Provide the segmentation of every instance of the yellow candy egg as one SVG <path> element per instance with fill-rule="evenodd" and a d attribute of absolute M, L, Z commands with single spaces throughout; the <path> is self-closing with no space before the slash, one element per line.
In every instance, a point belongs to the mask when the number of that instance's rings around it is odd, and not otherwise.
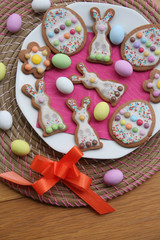
<path fill-rule="evenodd" d="M 157 86 L 160 90 L 160 79 L 157 83 Z"/>
<path fill-rule="evenodd" d="M 26 141 L 18 139 L 19 140 L 14 140 L 11 145 L 11 149 L 13 153 L 19 156 L 23 156 L 27 155 L 30 151 L 30 147 L 28 143 Z"/>
<path fill-rule="evenodd" d="M 107 118 L 110 108 L 109 110 L 109 105 L 105 102 L 101 102 L 97 104 L 94 109 L 94 118 L 98 121 L 102 121 Z"/>
<path fill-rule="evenodd" d="M 126 124 L 126 121 L 125 120 L 121 120 L 120 123 L 122 126 Z"/>
<path fill-rule="evenodd" d="M 75 30 L 78 32 L 81 32 L 82 30 L 82 29 L 81 25 L 77 25 L 79 26 L 76 26 Z"/>
<path fill-rule="evenodd" d="M 0 62 L 0 81 L 4 79 L 3 78 L 5 77 L 6 72 L 6 68 L 4 64 Z"/>
<path fill-rule="evenodd" d="M 42 60 L 40 55 L 36 54 L 32 56 L 32 62 L 37 65 L 41 63 L 41 59 Z"/>

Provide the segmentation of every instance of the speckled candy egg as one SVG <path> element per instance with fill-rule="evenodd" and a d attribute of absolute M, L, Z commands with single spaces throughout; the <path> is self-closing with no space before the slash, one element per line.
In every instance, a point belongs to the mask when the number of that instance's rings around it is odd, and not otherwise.
<path fill-rule="evenodd" d="M 14 140 L 11 144 L 11 149 L 13 153 L 19 156 L 23 156 L 27 155 L 30 151 L 30 147 L 28 143 L 26 141 L 18 139 L 19 140 Z"/>
<path fill-rule="evenodd" d="M 5 76 L 6 72 L 6 68 L 4 64 L 0 62 L 0 81 L 2 81 Z"/>
<path fill-rule="evenodd" d="M 101 102 L 97 104 L 94 109 L 94 117 L 97 121 L 101 121 L 107 118 L 107 117 L 109 113 L 109 105 L 105 102 Z"/>
<path fill-rule="evenodd" d="M 123 28 L 119 25 L 116 25 L 112 27 L 110 33 L 110 40 L 113 44 L 117 45 L 121 44 L 125 36 L 125 33 Z"/>
<path fill-rule="evenodd" d="M 120 183 L 123 179 L 123 174 L 120 170 L 116 169 L 113 169 L 108 171 L 107 170 L 106 174 L 105 174 L 103 179 L 105 184 L 109 186 L 114 186 Z"/>
<path fill-rule="evenodd" d="M 36 12 L 44 12 L 49 8 L 50 8 L 51 5 L 50 0 L 33 0 L 32 5 L 32 9 Z"/>
<path fill-rule="evenodd" d="M 1 129 L 5 131 L 10 129 L 12 125 L 13 121 L 12 116 L 8 111 L 0 111 L 0 129 Z"/>
<path fill-rule="evenodd" d="M 12 14 L 8 17 L 7 22 L 7 26 L 8 30 L 12 33 L 15 33 L 19 31 L 21 27 L 22 23 L 21 16 L 17 14 L 13 13 L 15 14 Z"/>
<path fill-rule="evenodd" d="M 59 91 L 65 94 L 69 94 L 73 92 L 74 87 L 72 82 L 67 78 L 65 77 L 59 77 L 56 81 L 56 86 Z"/>
<path fill-rule="evenodd" d="M 71 60 L 70 57 L 64 54 L 58 53 L 60 54 L 55 54 L 52 58 L 52 64 L 56 67 L 60 69 L 64 69 L 68 68 L 71 64 Z"/>
<path fill-rule="evenodd" d="M 133 69 L 132 65 L 128 62 L 124 60 L 118 60 L 115 64 L 115 70 L 120 76 L 124 77 L 128 77 L 133 73 Z"/>

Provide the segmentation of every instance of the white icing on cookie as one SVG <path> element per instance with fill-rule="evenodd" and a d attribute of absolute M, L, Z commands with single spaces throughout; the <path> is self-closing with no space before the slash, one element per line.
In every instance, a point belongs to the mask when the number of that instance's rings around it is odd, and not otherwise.
<path fill-rule="evenodd" d="M 120 109 L 120 110 L 115 117 L 112 123 L 112 127 L 113 135 L 119 140 L 126 144 L 129 144 L 138 142 L 145 138 L 148 134 L 150 130 L 152 123 L 152 114 L 147 104 L 146 104 L 142 102 L 131 102 L 131 103 L 123 108 Z M 128 114 L 130 114 L 130 116 L 126 117 L 124 116 Z"/>

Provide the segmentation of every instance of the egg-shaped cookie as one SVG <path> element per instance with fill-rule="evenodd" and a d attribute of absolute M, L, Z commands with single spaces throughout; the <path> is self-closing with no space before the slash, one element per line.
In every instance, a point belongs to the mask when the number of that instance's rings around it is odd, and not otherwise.
<path fill-rule="evenodd" d="M 44 40 L 53 53 L 62 53 L 66 54 L 70 56 L 80 51 L 84 46 L 86 42 L 87 38 L 87 30 L 84 22 L 80 16 L 74 11 L 68 8 L 64 7 L 51 7 L 45 14 L 43 19 L 42 26 L 42 33 Z"/>
<path fill-rule="evenodd" d="M 148 24 L 140 27 L 136 28 L 126 35 L 121 46 L 121 55 L 124 60 L 126 60 L 132 64 L 134 70 L 137 71 L 146 71 L 151 69 L 158 65 L 160 62 L 160 40 L 159 42 L 160 36 L 160 25 Z"/>
<path fill-rule="evenodd" d="M 136 100 L 133 100 L 121 105 L 120 107 L 116 109 L 116 110 L 110 119 L 109 124 L 109 132 L 111 136 L 116 142 L 122 146 L 127 147 L 136 147 L 142 144 L 149 139 L 150 135 L 151 136 L 154 129 L 155 123 L 155 114 L 151 104 L 144 100 L 140 99 Z"/>

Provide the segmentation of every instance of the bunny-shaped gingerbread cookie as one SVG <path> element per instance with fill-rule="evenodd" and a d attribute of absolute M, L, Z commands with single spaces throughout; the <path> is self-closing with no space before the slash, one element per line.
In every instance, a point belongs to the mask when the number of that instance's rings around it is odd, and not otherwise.
<path fill-rule="evenodd" d="M 95 73 L 93 72 L 89 72 L 86 66 L 82 63 L 78 63 L 77 65 L 77 69 L 81 74 L 82 72 L 83 76 L 72 75 L 69 77 L 72 82 L 76 84 L 82 83 L 86 88 L 91 89 L 95 89 L 101 98 L 107 102 L 110 102 L 113 107 L 118 103 L 121 97 L 125 92 L 127 88 L 128 87 L 124 84 L 121 84 L 116 81 L 112 80 L 101 80 L 99 76 Z"/>
<path fill-rule="evenodd" d="M 64 124 L 63 120 L 60 114 L 50 106 L 50 97 L 44 92 L 45 88 L 45 84 L 43 80 L 41 79 L 42 80 L 37 80 L 35 85 L 37 90 L 36 92 L 31 85 L 27 84 L 23 85 L 22 88 L 22 92 L 27 96 L 32 98 L 32 106 L 39 110 L 38 120 L 40 126 L 43 131 L 43 136 L 45 137 L 50 136 L 56 133 L 62 132 L 67 130 L 68 127 Z"/>
<path fill-rule="evenodd" d="M 73 120 L 77 125 L 77 127 L 75 133 L 75 141 L 78 147 L 83 151 L 94 149 L 98 149 L 103 147 L 103 145 L 100 141 L 98 136 L 96 132 L 89 124 L 90 119 L 90 115 L 88 111 L 86 110 L 89 108 L 91 101 L 92 100 L 88 97 L 84 97 L 82 100 L 82 102 L 81 107 L 78 107 L 76 101 L 73 99 L 68 99 L 66 102 L 66 104 L 73 112 L 72 118 Z"/>
<path fill-rule="evenodd" d="M 95 36 L 91 42 L 89 48 L 89 56 L 87 59 L 87 61 L 96 63 L 107 64 L 107 65 L 112 64 L 111 56 L 112 54 L 112 49 L 108 39 L 107 40 L 107 35 L 108 35 L 110 31 L 110 27 L 109 22 L 114 16 L 115 15 L 115 11 L 112 9 L 108 9 L 105 13 L 103 18 L 101 18 L 100 12 L 98 8 L 94 7 L 90 9 L 90 13 L 95 22 L 93 26 L 93 30 L 95 34 Z"/>

